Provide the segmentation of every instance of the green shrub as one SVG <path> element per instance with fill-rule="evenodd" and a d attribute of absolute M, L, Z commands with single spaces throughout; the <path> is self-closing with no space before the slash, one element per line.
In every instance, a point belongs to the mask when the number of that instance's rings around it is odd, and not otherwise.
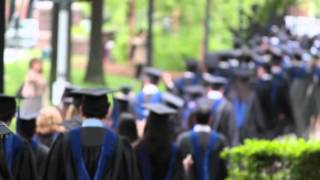
<path fill-rule="evenodd" d="M 264 179 L 281 180 L 285 179 L 296 180 L 308 180 L 319 179 L 320 175 L 320 143 L 317 141 L 306 141 L 302 139 L 286 139 L 282 140 L 275 140 L 271 141 L 263 140 L 247 140 L 243 145 L 229 149 L 225 149 L 222 153 L 223 158 L 229 161 L 229 179 L 248 180 Z"/>

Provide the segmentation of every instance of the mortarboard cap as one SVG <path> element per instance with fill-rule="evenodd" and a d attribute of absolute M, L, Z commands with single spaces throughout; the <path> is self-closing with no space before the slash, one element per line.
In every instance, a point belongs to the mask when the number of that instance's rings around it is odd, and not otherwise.
<path fill-rule="evenodd" d="M 198 85 L 190 85 L 192 86 L 187 86 L 185 89 L 185 93 L 189 95 L 192 99 L 195 98 L 201 97 L 202 96 L 204 92 L 204 88 L 202 86 Z"/>
<path fill-rule="evenodd" d="M 127 95 L 128 94 L 132 91 L 132 86 L 128 85 L 126 85 L 121 87 L 120 86 L 120 90 L 122 93 Z"/>
<path fill-rule="evenodd" d="M 219 76 L 214 76 L 210 74 L 206 73 L 203 76 L 204 81 L 208 84 L 211 85 L 225 85 L 229 82 L 228 81 L 226 78 Z"/>
<path fill-rule="evenodd" d="M 171 93 L 167 92 L 163 93 L 162 92 L 162 97 L 164 102 L 170 107 L 174 108 L 175 109 L 179 109 L 183 107 L 184 103 L 183 99 Z"/>
<path fill-rule="evenodd" d="M 236 68 L 238 69 L 234 69 L 233 72 L 233 77 L 235 77 L 243 79 L 248 79 L 254 75 L 254 72 L 252 70 L 245 68 Z"/>
<path fill-rule="evenodd" d="M 116 92 L 116 90 L 113 90 L 105 88 L 83 88 L 85 89 L 80 89 L 72 91 L 72 94 L 77 95 L 81 95 L 85 97 L 95 97 L 104 96 L 108 94 L 110 94 Z"/>
<path fill-rule="evenodd" d="M 62 98 L 62 102 L 64 103 L 68 103 L 72 104 L 74 100 L 75 96 L 73 93 L 73 91 L 80 89 L 76 87 L 71 85 L 69 85 L 65 87 Z"/>
<path fill-rule="evenodd" d="M 253 58 L 250 51 L 246 50 L 244 50 L 240 56 L 238 58 L 239 61 L 243 62 L 248 63 L 253 61 Z"/>
<path fill-rule="evenodd" d="M 129 111 L 129 104 L 130 100 L 127 98 L 123 96 L 116 96 L 115 98 L 116 102 L 117 100 L 118 106 L 120 113 L 127 112 Z"/>
<path fill-rule="evenodd" d="M 96 117 L 97 113 L 99 115 L 107 113 L 107 112 L 109 108 L 109 104 L 107 94 L 110 94 L 115 92 L 117 91 L 109 89 L 103 88 L 93 88 L 88 89 L 80 89 L 73 92 L 75 94 L 79 94 L 83 96 L 81 104 L 83 109 L 82 110 L 86 112 L 86 116 L 88 117 L 89 116 Z"/>
<path fill-rule="evenodd" d="M 152 103 L 148 104 L 144 104 L 143 107 L 150 112 L 150 116 L 152 114 L 157 116 L 168 115 L 175 114 L 177 111 L 172 108 L 169 107 L 169 106 L 159 103 Z"/>
<path fill-rule="evenodd" d="M 162 74 L 162 71 L 158 69 L 154 68 L 151 68 L 149 67 L 144 69 L 144 74 L 148 77 L 150 78 L 151 82 L 151 83 L 156 84 L 158 84 L 160 78 Z"/>

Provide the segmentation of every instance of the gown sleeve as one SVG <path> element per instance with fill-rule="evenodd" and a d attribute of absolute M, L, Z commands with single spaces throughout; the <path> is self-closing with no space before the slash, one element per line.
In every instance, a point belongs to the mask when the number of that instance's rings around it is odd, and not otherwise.
<path fill-rule="evenodd" d="M 120 138 L 118 144 L 115 161 L 113 173 L 117 175 L 118 176 L 113 178 L 113 179 L 118 180 L 128 180 L 126 179 L 135 180 L 141 180 L 138 168 L 138 165 L 136 157 L 134 152 L 131 146 L 127 140 Z"/>
<path fill-rule="evenodd" d="M 14 164 L 12 172 L 13 176 L 13 179 L 18 180 L 32 180 L 37 179 L 36 168 L 35 158 L 32 152 L 31 147 L 26 143 L 28 142 L 23 142 L 23 144 L 21 148 L 17 153 L 14 162 L 16 164 Z"/>
<path fill-rule="evenodd" d="M 63 136 L 61 135 L 59 135 L 55 142 L 52 146 L 46 161 L 45 164 L 44 170 L 43 177 L 42 179 L 51 180 L 62 179 L 60 180 L 67 179 L 65 176 L 66 172 L 66 164 L 68 160 L 64 159 L 63 151 L 64 149 Z M 64 162 L 66 163 L 61 163 Z"/>

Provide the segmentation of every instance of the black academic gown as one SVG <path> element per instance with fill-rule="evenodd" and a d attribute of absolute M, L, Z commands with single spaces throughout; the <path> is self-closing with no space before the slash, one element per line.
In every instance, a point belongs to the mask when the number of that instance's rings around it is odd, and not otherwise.
<path fill-rule="evenodd" d="M 51 133 L 49 134 L 36 134 L 34 138 L 34 140 L 35 140 L 45 146 L 50 149 L 50 148 L 56 139 L 58 135 L 58 133 Z"/>
<path fill-rule="evenodd" d="M 221 158 L 220 154 L 222 151 L 226 146 L 226 142 L 225 138 L 221 135 L 218 135 L 218 138 L 214 146 L 214 151 L 213 149 L 210 159 L 211 168 L 210 166 L 209 172 L 211 173 L 210 180 L 222 180 L 226 178 L 227 176 L 227 170 L 226 161 Z M 183 158 L 187 158 L 187 155 L 191 154 L 192 156 L 193 161 L 195 162 L 194 155 L 194 149 L 190 136 L 191 132 L 185 132 L 180 135 L 177 140 L 178 147 L 180 147 Z M 209 140 L 210 138 L 210 134 L 205 132 L 198 132 L 197 135 L 198 137 L 201 150 L 204 152 L 208 145 Z M 193 164 L 190 171 L 186 172 L 188 180 L 197 180 L 196 171 L 195 167 Z"/>
<path fill-rule="evenodd" d="M 37 179 L 36 165 L 34 156 L 32 152 L 32 150 L 29 144 L 25 141 L 15 135 L 12 134 L 8 136 L 16 136 L 16 137 L 19 142 L 18 144 L 20 144 L 12 160 L 13 160 L 12 168 L 8 168 L 14 180 L 33 180 Z M 14 149 L 11 147 L 9 147 L 10 150 Z M 5 149 L 8 148 L 5 145 Z M 6 162 L 8 166 L 8 161 L 6 161 Z"/>
<path fill-rule="evenodd" d="M 143 175 L 143 169 L 144 171 L 143 164 L 143 160 L 139 157 L 141 157 L 141 153 L 143 152 L 147 154 L 151 162 L 150 163 L 150 168 L 152 179 L 153 180 L 165 180 L 168 175 L 169 169 L 169 163 L 171 160 L 170 156 L 171 158 L 170 150 L 159 150 L 158 148 L 159 153 L 152 155 L 150 155 L 146 149 L 147 149 L 146 145 L 142 140 L 135 148 L 136 155 L 138 159 L 138 165 L 139 171 L 141 175 L 141 179 L 139 180 L 147 180 Z M 182 180 L 184 179 L 183 166 L 182 162 L 183 162 L 182 156 L 180 150 L 181 149 L 177 149 L 176 156 L 173 166 L 172 173 L 171 177 L 168 178 L 171 180 Z"/>
<path fill-rule="evenodd" d="M 245 114 L 245 119 L 242 126 L 237 128 L 235 144 L 239 144 L 243 143 L 245 139 L 250 138 L 262 138 L 266 131 L 265 122 L 262 111 L 260 102 L 251 84 L 246 84 L 248 85 L 241 85 L 237 87 L 235 86 L 231 87 L 228 94 L 228 99 L 232 102 L 236 99 L 241 99 L 247 103 L 247 110 Z"/>
<path fill-rule="evenodd" d="M 76 162 L 74 161 L 69 140 L 69 134 L 60 134 L 52 147 L 47 160 L 44 173 L 43 179 L 50 180 L 74 180 L 78 179 L 77 175 Z M 112 156 L 108 161 L 107 166 L 103 172 L 103 179 L 108 180 L 140 180 L 136 164 L 136 159 L 130 144 L 126 141 L 117 136 L 116 146 Z M 97 168 L 97 164 L 99 157 L 104 138 L 105 128 L 93 127 L 80 128 L 81 138 L 82 157 L 89 175 L 92 179 Z"/>
<path fill-rule="evenodd" d="M 37 176 L 38 174 L 39 179 L 42 179 L 43 174 L 46 160 L 49 152 L 49 148 L 42 144 L 34 141 L 35 142 L 29 142 L 32 147 L 32 149 L 34 156 L 36 160 Z"/>
<path fill-rule="evenodd" d="M 312 106 L 312 91 L 310 88 L 312 84 L 312 79 L 306 77 L 302 77 L 300 78 L 296 78 L 292 83 L 290 87 L 290 99 L 292 107 L 293 117 L 294 115 L 295 128 L 297 135 L 301 137 L 307 137 L 309 133 L 309 127 L 311 115 L 310 111 L 313 107 Z"/>
<path fill-rule="evenodd" d="M 273 81 L 272 79 L 273 84 L 273 88 L 274 94 L 272 106 L 274 111 L 274 115 L 277 120 L 277 124 L 278 134 L 279 135 L 290 133 L 293 131 L 293 117 L 292 110 L 290 102 L 289 86 L 289 82 L 286 74 L 284 73 L 280 73 L 282 74 L 273 74 Z"/>
<path fill-rule="evenodd" d="M 255 86 L 255 90 L 261 106 L 262 115 L 263 115 L 265 121 L 264 123 L 266 127 L 266 131 L 264 135 L 262 135 L 266 138 L 274 138 L 278 133 L 276 128 L 277 126 L 277 122 L 275 109 L 274 109 L 272 100 L 273 86 L 272 79 L 259 79 L 256 84 Z"/>
<path fill-rule="evenodd" d="M 233 146 L 237 145 L 237 136 L 236 132 L 237 132 L 234 116 L 232 106 L 232 104 L 225 98 L 224 97 L 222 101 L 216 105 L 214 100 L 208 99 L 207 97 L 203 97 L 198 100 L 197 103 L 198 104 L 206 103 L 210 105 L 211 108 L 212 106 L 211 113 L 212 117 L 211 126 L 214 130 L 222 134 L 226 139 L 226 141 L 228 146 Z"/>

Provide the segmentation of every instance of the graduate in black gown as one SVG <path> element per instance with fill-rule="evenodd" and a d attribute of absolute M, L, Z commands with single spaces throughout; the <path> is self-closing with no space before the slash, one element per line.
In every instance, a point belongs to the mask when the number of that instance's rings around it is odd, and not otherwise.
<path fill-rule="evenodd" d="M 211 115 L 212 119 L 211 124 L 212 129 L 222 134 L 226 137 L 228 145 L 233 146 L 237 144 L 236 138 L 237 134 L 236 133 L 236 126 L 232 104 L 225 96 L 225 88 L 228 82 L 226 78 L 219 76 L 214 76 L 210 74 L 204 74 L 203 78 L 205 82 L 206 94 L 201 98 L 197 101 L 197 105 L 208 104 L 211 108 Z"/>
<path fill-rule="evenodd" d="M 210 125 L 211 108 L 210 104 L 203 103 L 198 106 L 195 115 L 196 123 L 192 130 L 181 134 L 178 139 L 177 143 L 181 150 L 183 155 L 185 168 L 188 180 L 222 180 L 227 177 L 226 162 L 220 158 L 220 154 L 222 150 L 226 147 L 226 141 L 224 137 L 220 134 L 213 130 Z"/>
<path fill-rule="evenodd" d="M 106 119 L 108 113 L 109 105 L 108 99 L 106 94 L 111 91 L 104 89 L 83 89 L 78 91 L 79 94 L 83 94 L 84 96 L 81 108 L 81 113 L 84 119 L 81 128 L 76 128 L 65 134 L 60 134 L 51 149 L 46 164 L 43 179 L 50 180 L 59 180 L 92 179 L 99 180 L 103 179 L 110 180 L 140 180 L 136 164 L 135 155 L 128 141 L 121 138 L 104 125 L 103 121 Z"/>
<path fill-rule="evenodd" d="M 245 68 L 239 68 L 233 70 L 233 77 L 231 85 L 227 97 L 232 102 L 235 120 L 237 128 L 237 134 L 236 138 L 237 144 L 241 144 L 246 138 L 260 138 L 264 135 L 265 131 L 264 119 L 262 112 L 260 103 L 253 86 L 251 81 L 253 74 L 251 69 Z"/>
<path fill-rule="evenodd" d="M 185 89 L 187 86 L 191 86 L 200 85 L 202 81 L 202 79 L 199 67 L 198 62 L 197 60 L 190 59 L 186 61 L 186 70 L 183 75 L 183 76 L 175 80 L 171 87 L 168 87 L 169 90 L 174 93 L 183 96 L 185 93 Z"/>
<path fill-rule="evenodd" d="M 182 128 L 188 130 L 186 129 L 192 128 L 193 124 L 191 117 L 192 113 L 195 111 L 198 99 L 202 97 L 204 93 L 204 89 L 203 86 L 199 85 L 195 85 L 191 86 L 187 86 L 185 89 L 184 104 L 182 112 L 181 119 Z"/>
<path fill-rule="evenodd" d="M 127 85 L 121 87 L 119 92 L 116 93 L 113 98 L 113 103 L 112 114 L 111 116 L 113 121 L 112 125 L 113 129 L 117 129 L 120 124 L 120 118 L 123 113 L 127 114 L 131 114 L 135 113 L 133 111 L 134 94 L 130 91 L 132 91 L 132 87 Z"/>
<path fill-rule="evenodd" d="M 35 161 L 30 145 L 25 141 L 19 137 L 14 134 L 10 134 L 5 136 L 3 146 L 3 152 L 5 156 L 4 161 L 5 159 L 5 164 L 9 172 L 12 179 L 19 180 L 28 180 L 28 179 L 32 180 L 37 179 L 36 166 Z M 0 95 L 0 121 L 6 124 L 10 124 L 11 120 L 14 116 L 16 111 L 16 102 L 14 97 L 4 96 L 6 95 Z"/>
<path fill-rule="evenodd" d="M 255 90 L 261 106 L 262 114 L 264 118 L 262 118 L 266 121 L 264 123 L 266 126 L 266 131 L 264 135 L 263 136 L 267 138 L 275 138 L 278 133 L 276 132 L 277 124 L 277 120 L 275 116 L 275 112 L 273 108 L 273 78 L 271 75 L 271 69 L 270 62 L 260 62 L 258 63 L 257 72 L 257 79 L 255 85 Z"/>
<path fill-rule="evenodd" d="M 25 114 L 25 117 L 18 116 L 17 121 L 17 133 L 18 135 L 29 143 L 32 149 L 36 162 L 37 171 L 38 179 L 41 179 L 43 172 L 44 166 L 47 156 L 49 152 L 49 148 L 44 145 L 40 142 L 39 142 L 34 139 L 33 139 L 36 129 L 36 114 L 30 114 L 30 116 L 26 116 Z"/>
<path fill-rule="evenodd" d="M 145 106 L 150 111 L 150 115 L 148 117 L 145 132 L 143 137 L 141 141 L 135 149 L 139 163 L 138 167 L 142 176 L 141 180 L 179 180 L 183 179 L 183 172 L 182 157 L 180 151 L 177 147 L 173 142 L 173 128 L 170 124 L 170 114 L 174 114 L 175 110 L 168 107 L 162 104 L 149 104 Z"/>
<path fill-rule="evenodd" d="M 184 130 L 182 126 L 182 124 L 181 117 L 184 104 L 184 100 L 178 96 L 175 95 L 175 94 L 168 92 L 164 92 L 163 95 L 163 100 L 164 104 L 170 107 L 171 108 L 175 109 L 178 112 L 173 116 L 175 116 L 173 121 L 171 122 L 173 127 L 174 127 L 174 131 L 175 137 L 179 134 Z"/>

